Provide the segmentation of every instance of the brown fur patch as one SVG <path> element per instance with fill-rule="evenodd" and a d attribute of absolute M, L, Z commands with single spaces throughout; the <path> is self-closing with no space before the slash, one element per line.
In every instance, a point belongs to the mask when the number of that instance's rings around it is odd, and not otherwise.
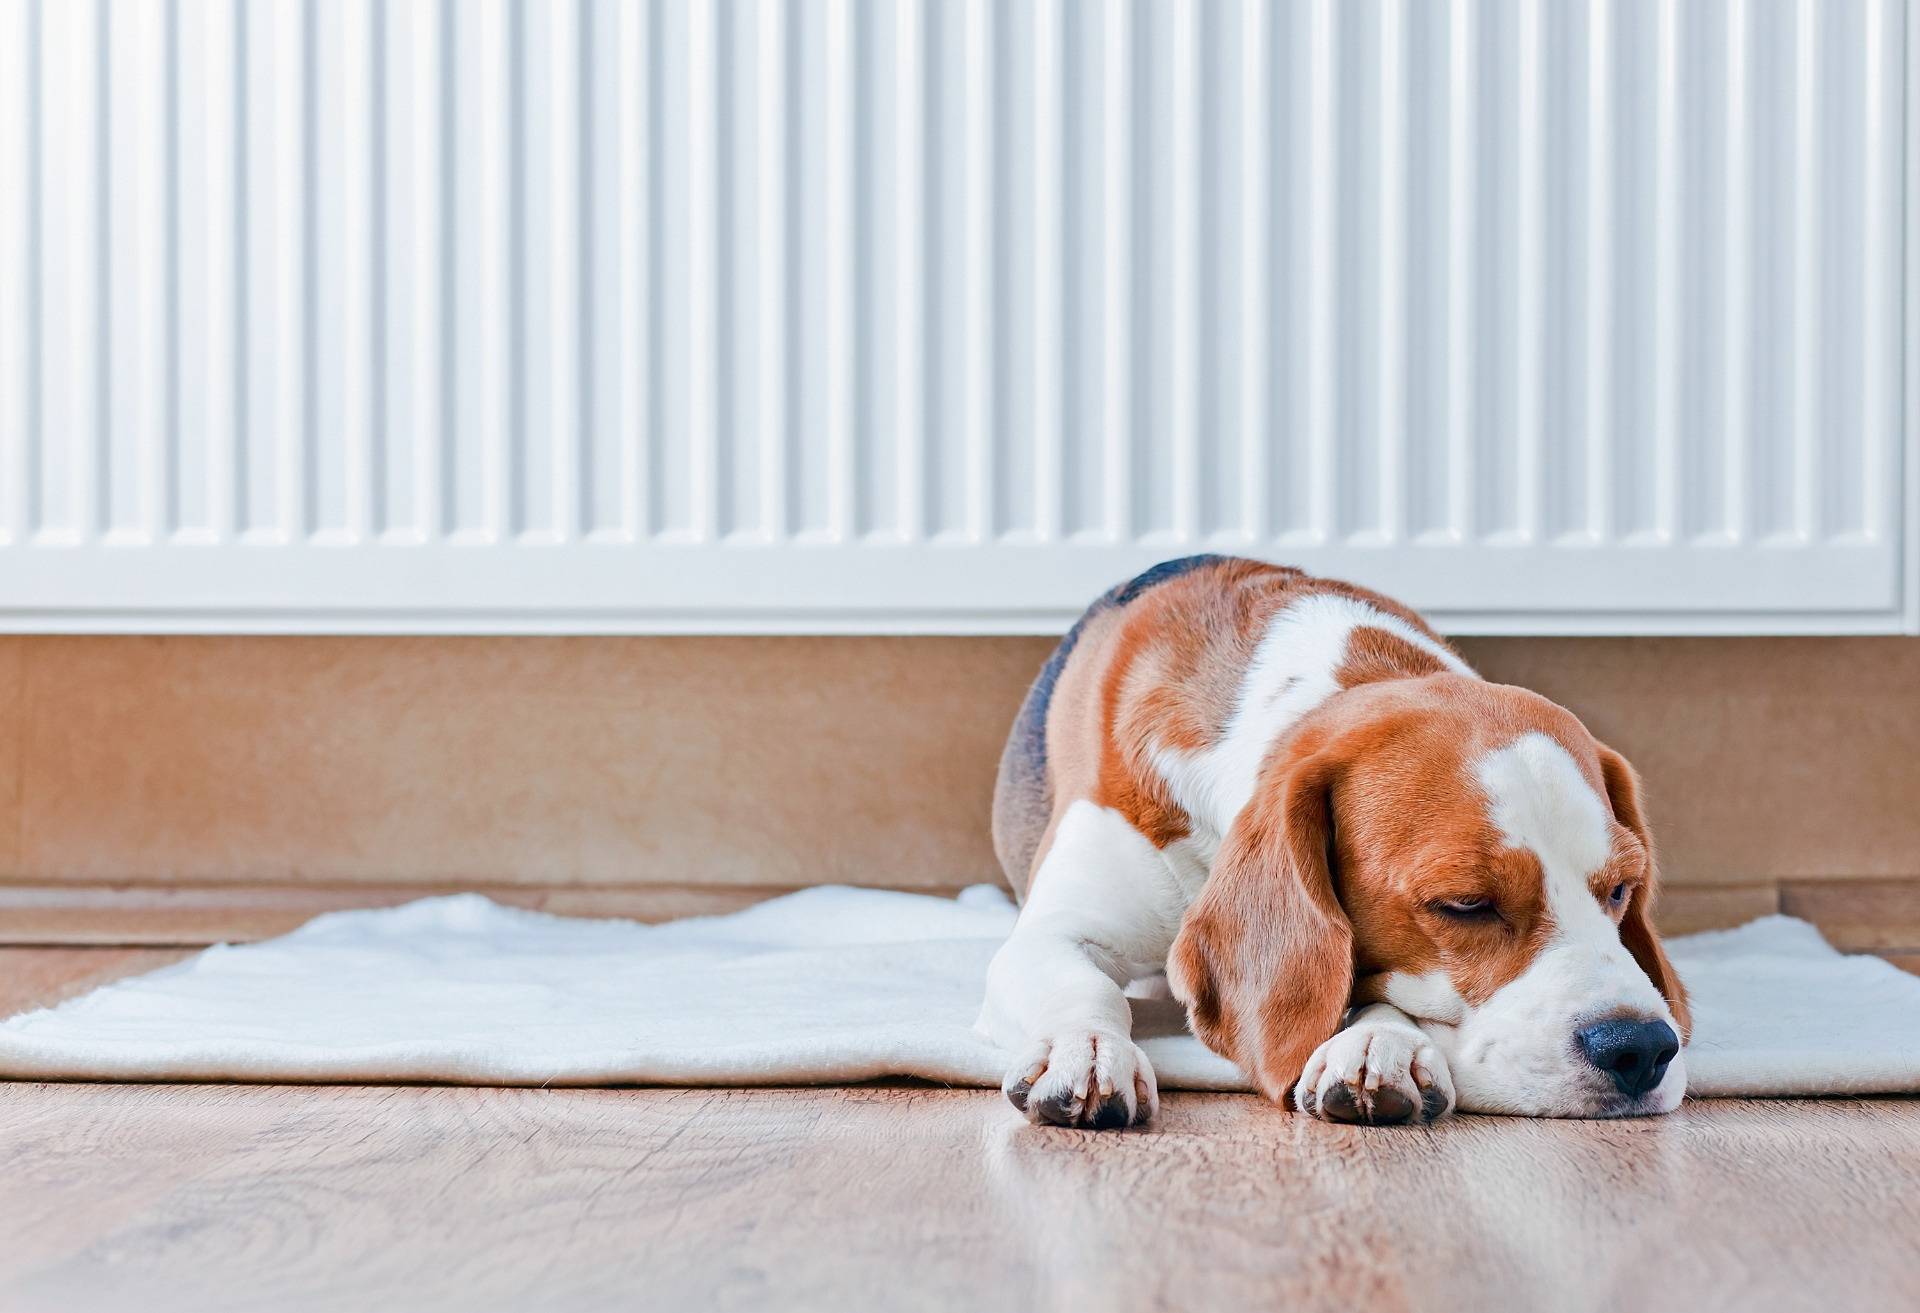
<path fill-rule="evenodd" d="M 1266 625 L 1274 613 L 1299 594 L 1310 579 L 1301 572 L 1237 560 L 1226 566 L 1166 584 L 1138 602 L 1134 644 L 1128 651 L 1121 696 L 1115 707 L 1117 731 L 1150 734 L 1157 747 L 1181 751 L 1200 750 L 1217 740 L 1236 709 L 1241 685 Z"/>
<path fill-rule="evenodd" d="M 1644 883 L 1633 891 L 1620 924 L 1622 942 L 1666 1000 L 1677 1021 L 1683 1041 L 1691 1036 L 1690 1006 L 1682 981 L 1665 954 L 1652 920 L 1656 878 L 1655 848 L 1640 798 L 1637 774 L 1621 755 L 1605 745 L 1597 745 L 1605 795 L 1618 823 L 1631 832 L 1637 841 L 1644 872 Z"/>
<path fill-rule="evenodd" d="M 1384 629 L 1365 625 L 1354 628 L 1350 633 L 1342 662 L 1335 672 L 1336 683 L 1344 689 L 1382 680 L 1417 677 L 1440 673 L 1447 668 L 1444 662 L 1431 651 L 1420 647 L 1400 636 Z"/>
<path fill-rule="evenodd" d="M 1191 818 L 1177 805 L 1149 758 L 1155 749 L 1195 751 L 1217 741 L 1236 710 L 1241 684 L 1267 623 L 1276 612 L 1320 583 L 1298 570 L 1241 559 L 1229 559 L 1158 586 L 1134 602 L 1112 652 L 1105 677 L 1105 749 L 1095 801 L 1118 810 L 1161 848 L 1191 833 Z"/>
<path fill-rule="evenodd" d="M 1225 840 L 1208 881 L 1185 918 L 1168 958 L 1168 976 L 1175 995 L 1186 1002 L 1195 1032 L 1212 1048 L 1235 1060 L 1269 1099 L 1283 1101 L 1312 1052 L 1337 1029 L 1350 1001 L 1353 974 L 1352 933 L 1335 891 L 1328 855 L 1336 760 L 1304 748 L 1268 765 L 1259 788 Z"/>

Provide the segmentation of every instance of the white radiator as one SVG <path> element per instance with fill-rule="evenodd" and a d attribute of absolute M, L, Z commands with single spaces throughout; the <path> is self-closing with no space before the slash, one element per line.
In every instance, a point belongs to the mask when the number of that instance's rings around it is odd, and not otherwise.
<path fill-rule="evenodd" d="M 1257 553 L 1387 588 L 1465 632 L 1874 631 L 1914 625 L 1914 496 L 1904 403 L 1907 15 L 1901 0 L 1124 3 L 1120 0 L 657 0 L 3 0 L 0 4 L 0 626 L 14 629 L 987 631 L 1057 629 L 1098 589 L 1158 558 L 1201 550 Z"/>

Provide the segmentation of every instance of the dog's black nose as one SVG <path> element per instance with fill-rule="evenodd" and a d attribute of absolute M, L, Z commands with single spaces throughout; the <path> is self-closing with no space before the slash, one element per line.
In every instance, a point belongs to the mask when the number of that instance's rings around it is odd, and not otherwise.
<path fill-rule="evenodd" d="M 1616 1019 L 1600 1022 L 1577 1031 L 1575 1038 L 1589 1062 L 1610 1076 L 1620 1091 L 1630 1097 L 1644 1094 L 1658 1085 L 1679 1049 L 1678 1037 L 1669 1025 L 1659 1020 Z"/>

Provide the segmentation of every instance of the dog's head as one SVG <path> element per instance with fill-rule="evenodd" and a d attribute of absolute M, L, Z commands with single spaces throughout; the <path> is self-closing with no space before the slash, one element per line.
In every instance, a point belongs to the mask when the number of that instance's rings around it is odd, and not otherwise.
<path fill-rule="evenodd" d="M 1453 675 L 1360 686 L 1331 700 L 1292 733 L 1263 766 L 1259 786 L 1225 838 L 1205 887 L 1185 918 L 1169 961 L 1169 978 L 1203 1041 L 1240 1064 L 1271 1099 L 1283 1100 L 1312 1052 L 1338 1029 L 1351 1002 L 1387 1001 L 1417 1019 L 1447 1057 L 1461 1106 L 1465 1110 L 1567 1116 L 1620 1116 L 1670 1111 L 1686 1087 L 1680 1047 L 1690 1025 L 1685 993 L 1659 942 L 1650 914 L 1656 879 L 1653 846 L 1631 767 L 1562 708 L 1528 691 Z"/>

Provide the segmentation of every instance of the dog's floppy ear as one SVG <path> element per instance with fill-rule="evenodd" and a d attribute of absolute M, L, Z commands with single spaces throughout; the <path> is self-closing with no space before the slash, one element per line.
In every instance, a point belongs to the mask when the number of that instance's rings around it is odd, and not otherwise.
<path fill-rule="evenodd" d="M 1186 1005 L 1193 1030 L 1211 1048 L 1236 1062 L 1268 1098 L 1282 1103 L 1313 1052 L 1340 1028 L 1353 988 L 1352 929 L 1334 891 L 1329 859 L 1333 836 L 1330 794 L 1339 765 L 1333 754 L 1324 752 L 1270 763 L 1257 790 L 1225 838 L 1202 892 L 1187 912 L 1169 956 L 1168 975 L 1174 994 Z"/>
<path fill-rule="evenodd" d="M 1679 1026 L 1683 1040 L 1690 1036 L 1690 1011 L 1684 986 L 1664 951 L 1652 920 L 1652 908 L 1657 880 L 1654 844 L 1640 801 L 1638 777 L 1623 756 L 1604 745 L 1599 745 L 1599 755 L 1609 803 L 1616 819 L 1638 836 L 1648 856 L 1647 888 L 1632 899 L 1621 925 L 1621 940 L 1667 1002 Z"/>

